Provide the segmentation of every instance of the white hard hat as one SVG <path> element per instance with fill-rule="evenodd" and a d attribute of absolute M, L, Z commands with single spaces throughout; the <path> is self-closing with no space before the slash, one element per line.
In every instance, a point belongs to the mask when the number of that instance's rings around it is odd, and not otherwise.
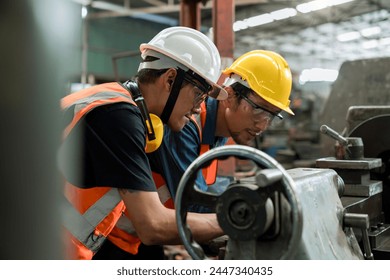
<path fill-rule="evenodd" d="M 159 69 L 173 67 L 180 67 L 187 72 L 188 68 L 198 75 L 214 88 L 213 92 L 214 96 L 221 100 L 227 98 L 227 92 L 220 86 L 216 84 L 221 74 L 221 60 L 218 50 L 212 41 L 205 35 L 199 31 L 188 27 L 179 26 L 167 28 L 160 32 L 148 43 L 141 44 L 140 48 L 142 59 L 154 52 L 149 51 L 154 51 L 160 53 L 166 56 L 166 60 L 159 56 L 160 60 L 151 62 L 142 62 L 139 69 L 146 68 Z"/>

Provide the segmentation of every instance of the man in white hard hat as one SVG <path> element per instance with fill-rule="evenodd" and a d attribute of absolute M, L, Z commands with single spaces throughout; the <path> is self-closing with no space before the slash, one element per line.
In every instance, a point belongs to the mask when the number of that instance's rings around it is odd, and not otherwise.
<path fill-rule="evenodd" d="M 190 120 L 191 114 L 199 111 L 200 103 L 210 94 L 222 100 L 227 97 L 227 93 L 216 84 L 220 74 L 220 56 L 214 44 L 203 34 L 196 30 L 184 27 L 171 27 L 159 32 L 149 43 L 140 45 L 142 60 L 135 80 L 122 83 L 109 83 L 95 86 L 66 96 L 60 101 L 67 123 L 64 133 L 64 142 L 60 150 L 61 169 L 66 180 L 65 193 L 65 217 L 64 221 L 66 258 L 75 259 L 92 259 L 102 245 L 120 217 L 125 215 L 130 219 L 134 237 L 124 245 L 130 251 L 136 253 L 141 242 L 149 245 L 158 244 L 175 244 L 180 243 L 176 225 L 174 210 L 164 207 L 159 198 L 146 153 L 156 150 L 161 143 L 163 124 L 167 124 L 173 131 L 180 131 Z M 193 214 L 187 217 L 195 238 L 200 242 L 212 239 L 223 234 L 214 214 Z M 80 152 L 70 156 L 68 148 L 78 144 L 79 139 L 81 144 Z"/>

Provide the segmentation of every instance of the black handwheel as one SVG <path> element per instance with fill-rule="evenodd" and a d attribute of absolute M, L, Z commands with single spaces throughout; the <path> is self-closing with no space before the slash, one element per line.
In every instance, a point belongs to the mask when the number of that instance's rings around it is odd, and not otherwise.
<path fill-rule="evenodd" d="M 175 202 L 177 225 L 179 234 L 186 249 L 192 258 L 198 260 L 207 258 L 202 248 L 197 242 L 193 240 L 191 231 L 187 224 L 186 220 L 189 206 L 195 204 L 199 204 L 207 207 L 212 210 L 216 210 L 216 206 L 222 199 L 225 192 L 230 192 L 234 194 L 234 188 L 228 187 L 222 194 L 216 194 L 202 191 L 196 187 L 194 183 L 197 176 L 198 171 L 207 166 L 214 160 L 219 159 L 225 159 L 233 156 L 241 159 L 253 161 L 258 167 L 265 169 L 276 169 L 280 175 L 281 191 L 289 203 L 291 210 L 291 237 L 288 242 L 286 249 L 280 259 L 289 259 L 294 253 L 301 237 L 302 229 L 302 217 L 301 208 L 294 191 L 295 185 L 293 180 L 283 167 L 275 160 L 265 153 L 257 149 L 240 145 L 228 145 L 221 147 L 215 148 L 205 153 L 194 161 L 188 168 L 184 174 L 179 184 L 176 196 Z M 221 225 L 221 218 L 219 215 L 218 221 L 227 234 L 224 225 Z M 262 215 L 259 211 L 254 215 Z"/>

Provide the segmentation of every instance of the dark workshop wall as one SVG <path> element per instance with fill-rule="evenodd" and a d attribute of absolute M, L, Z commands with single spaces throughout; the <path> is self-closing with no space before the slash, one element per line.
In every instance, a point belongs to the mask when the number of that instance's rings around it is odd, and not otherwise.
<path fill-rule="evenodd" d="M 134 51 L 138 51 L 140 43 L 146 43 L 161 30 L 169 26 L 148 21 L 126 17 L 114 17 L 110 18 L 103 18 L 89 19 L 87 28 L 88 40 L 88 55 L 87 59 L 88 63 L 87 74 L 91 74 L 95 76 L 98 81 L 113 81 L 115 78 L 112 57 L 119 53 Z M 117 60 L 117 69 L 120 80 L 127 79 L 134 75 L 137 71 L 140 60 L 140 55 L 130 57 L 125 57 Z"/>

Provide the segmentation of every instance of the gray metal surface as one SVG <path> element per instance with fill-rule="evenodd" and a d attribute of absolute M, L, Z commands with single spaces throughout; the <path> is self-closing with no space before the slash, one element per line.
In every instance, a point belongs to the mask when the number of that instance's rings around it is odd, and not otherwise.
<path fill-rule="evenodd" d="M 383 185 L 381 181 L 371 181 L 371 183 L 366 185 L 346 184 L 345 187 L 344 195 L 353 196 L 364 197 L 368 197 L 382 192 L 383 190 Z"/>
<path fill-rule="evenodd" d="M 344 196 L 354 196 L 365 197 L 380 193 L 383 191 L 383 186 L 382 181 L 375 180 L 371 180 L 370 171 L 376 168 L 380 168 L 382 165 L 382 160 L 379 158 L 366 158 L 351 160 L 339 160 L 332 157 L 327 158 L 323 158 L 316 161 L 316 167 L 323 168 L 328 168 L 333 169 L 341 176 L 345 183 Z"/>
<path fill-rule="evenodd" d="M 383 221 L 382 198 L 382 193 L 378 193 L 367 197 L 349 196 L 345 196 L 341 197 L 342 204 L 345 208 L 345 211 L 351 213 L 361 213 L 368 214 L 370 219 L 370 224 L 376 224 Z"/>
<path fill-rule="evenodd" d="M 301 239 L 298 252 L 293 259 L 314 259 L 318 260 L 333 259 L 363 259 L 363 256 L 353 232 L 350 228 L 343 230 L 342 223 L 344 208 L 338 194 L 338 176 L 335 171 L 327 169 L 318 169 L 296 168 L 287 171 L 293 179 L 296 185 L 296 194 L 301 204 L 304 221 Z"/>
<path fill-rule="evenodd" d="M 323 168 L 349 169 L 369 170 L 374 168 L 381 167 L 382 163 L 380 158 L 366 158 L 359 160 L 338 160 L 333 157 L 329 157 L 327 158 L 323 158 L 316 160 L 316 167 Z"/>
<path fill-rule="evenodd" d="M 344 208 L 339 197 L 338 191 L 341 187 L 342 182 L 335 171 L 327 169 L 298 168 L 287 170 L 287 172 L 294 181 L 296 195 L 301 205 L 303 218 L 303 222 L 302 235 L 294 255 L 290 255 L 290 259 L 315 260 L 354 260 L 363 259 L 363 254 L 355 237 L 354 232 L 351 227 L 343 228 Z M 275 243 L 273 240 L 252 240 L 244 243 L 231 240 L 228 241 L 227 252 L 231 259 L 278 259 L 280 252 L 284 245 L 284 239 L 288 238 L 287 232 L 281 232 Z M 289 218 L 283 215 L 282 219 L 284 223 L 289 223 Z"/>

